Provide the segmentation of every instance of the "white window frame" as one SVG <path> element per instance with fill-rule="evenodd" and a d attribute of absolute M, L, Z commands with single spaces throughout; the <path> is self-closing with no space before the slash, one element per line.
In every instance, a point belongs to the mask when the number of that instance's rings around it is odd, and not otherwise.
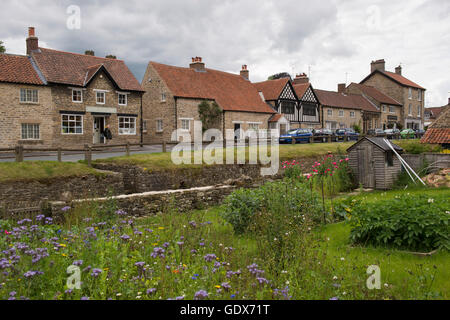
<path fill-rule="evenodd" d="M 21 123 L 21 140 L 40 140 L 40 124 L 36 123 Z M 24 137 L 24 126 L 26 126 L 26 137 Z M 37 138 L 35 135 L 36 131 L 35 129 L 37 126 Z M 30 139 L 29 134 L 31 132 L 32 137 Z M 31 126 L 31 131 L 30 129 Z"/>
<path fill-rule="evenodd" d="M 389 106 L 389 113 L 394 114 L 395 114 L 395 107 L 393 106 Z"/>
<path fill-rule="evenodd" d="M 327 109 L 327 116 L 332 117 L 333 115 L 333 110 L 331 109 Z"/>
<path fill-rule="evenodd" d="M 118 105 L 121 106 L 127 106 L 128 102 L 128 93 L 121 92 L 117 92 L 118 96 Z M 120 103 L 120 97 L 122 94 L 125 98 L 125 102 L 124 104 Z"/>
<path fill-rule="evenodd" d="M 248 129 L 250 130 L 259 131 L 260 129 L 260 124 L 261 126 L 262 122 L 247 122 Z"/>
<path fill-rule="evenodd" d="M 39 103 L 39 91 L 38 89 L 20 88 L 19 93 L 19 99 L 20 103 L 24 103 L 37 104 Z M 25 100 L 22 100 L 23 95 L 22 94 L 23 90 L 24 92 Z M 34 99 L 34 93 L 36 93 L 36 101 L 32 100 Z M 30 96 L 31 100 L 28 99 Z"/>
<path fill-rule="evenodd" d="M 81 89 L 77 89 L 73 88 L 72 91 L 72 102 L 75 103 L 82 103 L 83 101 L 83 90 Z M 75 91 L 80 92 L 81 100 L 79 101 L 74 100 L 74 93 Z"/>
<path fill-rule="evenodd" d="M 136 135 L 136 117 L 126 116 L 119 116 L 118 119 L 118 131 L 119 135 Z M 127 119 L 128 121 L 123 121 L 123 124 L 127 123 L 128 124 L 133 124 L 133 128 L 122 128 L 120 127 L 121 123 L 121 119 Z M 135 130 L 133 131 L 127 132 L 123 130 L 129 130 L 131 129 Z M 133 119 L 133 121 L 129 121 L 131 119 Z"/>
<path fill-rule="evenodd" d="M 412 105 L 410 102 L 408 109 L 408 116 L 412 116 Z"/>
<path fill-rule="evenodd" d="M 166 102 L 166 92 L 162 91 L 164 92 L 161 92 L 161 102 Z"/>
<path fill-rule="evenodd" d="M 355 118 L 356 116 L 356 112 L 354 111 L 350 111 L 350 116 L 351 118 Z"/>
<path fill-rule="evenodd" d="M 411 100 L 412 100 L 412 88 L 409 88 L 408 95 L 408 99 Z"/>
<path fill-rule="evenodd" d="M 418 89 L 418 101 L 422 101 L 422 90 Z"/>
<path fill-rule="evenodd" d="M 142 122 L 142 131 L 145 132 L 143 133 L 148 132 L 148 120 L 145 120 L 145 118 Z"/>
<path fill-rule="evenodd" d="M 61 134 L 64 135 L 83 135 L 84 131 L 84 119 L 83 115 L 77 114 L 71 114 L 67 113 L 65 114 L 61 114 Z M 78 122 L 76 117 L 81 117 L 80 118 L 81 127 L 81 131 L 80 133 L 74 132 L 73 133 L 69 132 L 66 133 L 62 130 L 64 130 L 63 124 L 64 120 L 64 116 L 65 116 L 69 117 L 69 118 L 65 121 L 69 123 L 71 122 L 75 122 L 75 132 L 77 127 L 76 124 Z M 75 120 L 71 120 L 70 118 L 71 117 L 75 117 Z"/>
<path fill-rule="evenodd" d="M 107 104 L 106 103 L 106 92 L 108 91 L 94 90 L 96 95 L 96 104 L 103 105 Z M 103 96 L 103 102 L 99 102 L 99 96 L 97 95 L 102 94 Z"/>
<path fill-rule="evenodd" d="M 161 133 L 159 132 L 163 132 L 163 120 L 161 119 L 156 119 L 156 132 Z"/>
<path fill-rule="evenodd" d="M 344 117 L 345 115 L 344 110 L 339 110 L 338 115 L 338 117 Z"/>
<path fill-rule="evenodd" d="M 417 109 L 417 117 L 420 118 L 421 116 L 421 110 L 422 112 L 420 104 Z"/>
<path fill-rule="evenodd" d="M 386 105 L 382 105 L 382 112 L 386 112 Z"/>
<path fill-rule="evenodd" d="M 191 128 L 190 123 L 192 119 L 190 118 L 180 118 L 181 124 L 181 130 L 190 131 Z M 187 123 L 188 125 L 186 130 L 185 126 L 184 125 L 182 125 Z"/>

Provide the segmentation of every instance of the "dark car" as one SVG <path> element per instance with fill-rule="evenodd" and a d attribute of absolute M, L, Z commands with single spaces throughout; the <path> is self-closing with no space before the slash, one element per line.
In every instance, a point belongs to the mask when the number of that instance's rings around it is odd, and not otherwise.
<path fill-rule="evenodd" d="M 367 135 L 372 136 L 382 136 L 384 135 L 384 131 L 381 129 L 370 129 L 367 131 Z"/>
<path fill-rule="evenodd" d="M 384 132 L 386 135 L 388 139 L 393 139 L 391 138 L 398 137 L 396 138 L 400 137 L 400 130 L 398 129 L 388 129 L 384 130 Z"/>
<path fill-rule="evenodd" d="M 415 131 L 416 137 L 421 137 L 425 134 L 425 130 L 421 129 L 416 129 Z"/>
<path fill-rule="evenodd" d="M 335 141 L 341 141 L 345 140 L 345 137 L 349 137 L 346 139 L 349 141 L 353 140 L 356 141 L 359 139 L 359 133 L 355 132 L 353 129 L 349 128 L 344 128 L 346 129 L 337 129 L 334 134 L 335 137 L 334 138 Z"/>
<path fill-rule="evenodd" d="M 281 143 L 292 143 L 293 138 L 295 138 L 295 143 L 304 141 L 306 142 L 310 142 L 310 137 L 314 136 L 311 129 L 291 129 L 293 130 L 289 130 L 286 134 L 280 136 L 279 141 Z"/>
<path fill-rule="evenodd" d="M 333 131 L 330 129 L 325 128 L 321 128 L 319 129 L 314 129 L 313 132 L 314 140 L 316 141 L 327 142 L 330 136 L 333 136 Z"/>

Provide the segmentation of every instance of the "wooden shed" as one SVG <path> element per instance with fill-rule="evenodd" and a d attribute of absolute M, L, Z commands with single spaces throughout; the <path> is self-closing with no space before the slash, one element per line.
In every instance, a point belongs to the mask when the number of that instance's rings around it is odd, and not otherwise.
<path fill-rule="evenodd" d="M 347 150 L 349 157 L 349 165 L 352 169 L 357 179 L 358 183 L 362 184 L 364 188 L 370 188 L 383 190 L 390 189 L 394 183 L 402 169 L 400 160 L 398 158 L 384 140 L 383 138 L 373 137 L 375 138 L 364 137 L 349 148 Z M 396 152 L 400 154 L 404 150 L 396 145 L 391 143 Z"/>

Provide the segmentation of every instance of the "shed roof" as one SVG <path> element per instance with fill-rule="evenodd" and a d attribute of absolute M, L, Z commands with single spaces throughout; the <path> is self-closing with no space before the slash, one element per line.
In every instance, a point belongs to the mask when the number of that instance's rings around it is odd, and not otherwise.
<path fill-rule="evenodd" d="M 367 140 L 373 144 L 374 144 L 380 148 L 384 151 L 391 151 L 391 149 L 384 140 L 384 138 L 380 137 L 364 137 L 364 138 L 360 140 L 347 149 L 347 151 L 349 151 L 362 142 L 362 141 Z M 391 142 L 391 144 L 396 151 L 403 151 L 403 149 L 397 145 Z"/>

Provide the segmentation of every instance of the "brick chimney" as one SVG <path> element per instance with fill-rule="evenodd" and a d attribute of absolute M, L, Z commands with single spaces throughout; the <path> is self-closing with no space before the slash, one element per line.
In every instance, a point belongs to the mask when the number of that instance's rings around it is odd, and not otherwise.
<path fill-rule="evenodd" d="M 342 94 L 344 94 L 346 90 L 346 84 L 344 83 L 340 83 L 342 84 L 338 84 L 338 92 Z"/>
<path fill-rule="evenodd" d="M 26 40 L 26 49 L 27 55 L 30 55 L 32 51 L 37 50 L 39 49 L 38 39 L 35 35 L 35 28 L 33 27 L 29 27 L 28 30 L 28 37 Z"/>
<path fill-rule="evenodd" d="M 204 72 L 205 70 L 205 63 L 202 62 L 202 58 L 200 57 L 194 57 L 192 58 L 192 62 L 189 67 L 195 69 L 195 71 L 200 72 Z"/>
<path fill-rule="evenodd" d="M 383 71 L 384 73 L 385 69 L 385 60 L 383 59 L 379 59 L 381 60 L 372 61 L 371 64 L 371 73 L 375 71 L 376 70 Z"/>
<path fill-rule="evenodd" d="M 297 74 L 293 81 L 293 84 L 302 84 L 309 83 L 309 79 L 305 72 L 301 74 Z"/>
<path fill-rule="evenodd" d="M 244 79 L 249 80 L 249 70 L 247 69 L 247 65 L 242 65 L 242 71 L 241 69 L 240 74 Z"/>
<path fill-rule="evenodd" d="M 395 68 L 395 73 L 399 75 L 402 75 L 402 68 L 400 64 L 399 66 Z"/>

